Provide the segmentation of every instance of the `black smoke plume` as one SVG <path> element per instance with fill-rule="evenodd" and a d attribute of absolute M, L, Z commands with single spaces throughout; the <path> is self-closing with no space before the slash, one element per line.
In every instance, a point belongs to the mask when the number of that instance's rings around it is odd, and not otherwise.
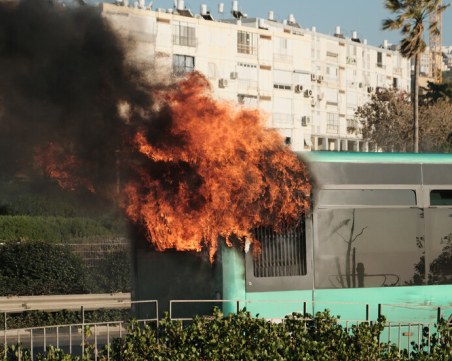
<path fill-rule="evenodd" d="M 64 148 L 64 152 L 72 154 L 85 165 L 83 171 L 88 174 L 93 183 L 102 184 L 107 177 L 110 182 L 114 177 L 118 155 L 125 153 L 124 134 L 131 125 L 146 122 L 140 110 L 152 107 L 150 87 L 141 75 L 141 71 L 128 63 L 121 42 L 95 7 L 63 7 L 41 0 L 26 0 L 15 3 L 0 3 L 0 176 L 9 176 L 19 173 L 30 173 L 34 166 L 36 150 L 57 142 Z M 118 103 L 132 104 L 127 122 L 118 115 Z"/>

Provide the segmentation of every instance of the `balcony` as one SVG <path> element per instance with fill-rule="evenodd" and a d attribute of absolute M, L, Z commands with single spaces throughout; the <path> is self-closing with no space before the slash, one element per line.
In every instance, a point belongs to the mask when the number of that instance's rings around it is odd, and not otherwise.
<path fill-rule="evenodd" d="M 237 44 L 237 52 L 241 54 L 255 55 L 256 53 L 256 47 L 251 46 L 246 44 L 239 44 L 241 43 Z"/>
<path fill-rule="evenodd" d="M 346 61 L 347 64 L 352 65 L 356 65 L 357 63 L 357 62 L 356 58 L 347 56 Z"/>
<path fill-rule="evenodd" d="M 192 47 L 196 47 L 197 43 L 196 37 L 192 36 L 187 36 L 173 35 L 173 44 L 176 45 Z"/>

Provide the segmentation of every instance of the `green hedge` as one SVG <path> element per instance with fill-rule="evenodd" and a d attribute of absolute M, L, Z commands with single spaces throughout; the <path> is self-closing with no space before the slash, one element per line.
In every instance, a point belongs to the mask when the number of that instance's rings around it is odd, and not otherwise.
<path fill-rule="evenodd" d="M 124 338 L 115 339 L 109 349 L 110 359 L 123 361 L 168 360 L 191 360 L 195 361 L 228 360 L 273 360 L 340 361 L 379 360 L 450 361 L 452 357 L 452 328 L 443 321 L 437 327 L 438 333 L 427 339 L 427 335 L 421 340 L 420 351 L 414 342 L 410 355 L 406 349 L 399 352 L 396 346 L 382 343 L 378 341 L 385 324 L 384 317 L 372 324 L 362 323 L 347 329 L 340 325 L 335 318 L 330 315 L 328 311 L 317 313 L 313 319 L 304 319 L 301 314 L 294 314 L 286 317 L 283 323 L 273 323 L 259 318 L 255 318 L 245 311 L 225 317 L 219 310 L 215 310 L 212 317 L 198 317 L 185 327 L 179 322 L 172 321 L 167 318 L 159 321 L 158 326 L 147 325 L 141 328 L 136 321 L 132 321 Z M 93 346 L 90 342 L 90 329 L 85 330 L 86 348 L 83 357 L 67 355 L 63 351 L 50 347 L 46 354 L 38 356 L 38 360 L 46 361 L 65 360 L 94 360 Z M 19 352 L 17 345 L 13 345 L 8 354 L 8 360 L 17 360 L 20 352 L 21 360 L 26 361 L 30 360 L 28 351 Z M 106 349 L 97 354 L 97 360 L 106 360 Z M 427 342 L 431 351 L 427 354 Z"/>
<path fill-rule="evenodd" d="M 27 295 L 49 295 L 87 293 L 89 290 L 86 285 L 86 270 L 81 260 L 77 257 L 65 246 L 52 244 L 45 242 L 36 241 L 32 242 L 12 242 L 0 245 L 0 295 L 5 296 L 14 295 L 18 296 Z"/>
<path fill-rule="evenodd" d="M 0 241 L 33 240 L 39 240 L 53 242 L 64 242 L 76 238 L 96 237 L 100 236 L 109 237 L 113 237 L 114 235 L 111 230 L 106 227 L 95 220 L 87 218 L 75 217 L 70 218 L 62 217 L 24 216 L 0 216 Z"/>
<path fill-rule="evenodd" d="M 9 296 L 71 294 L 96 293 L 129 292 L 131 288 L 131 264 L 129 255 L 127 251 L 121 250 L 110 253 L 105 258 L 98 261 L 93 269 L 88 269 L 81 259 L 74 255 L 68 246 L 39 241 L 31 242 L 10 242 L 0 245 L 0 296 Z"/>

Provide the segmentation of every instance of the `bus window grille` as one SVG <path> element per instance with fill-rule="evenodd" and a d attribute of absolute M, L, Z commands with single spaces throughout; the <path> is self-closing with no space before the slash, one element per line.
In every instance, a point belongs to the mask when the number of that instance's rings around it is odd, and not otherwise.
<path fill-rule="evenodd" d="M 254 274 L 255 277 L 276 277 L 297 276 L 306 275 L 307 270 L 306 261 L 306 243 L 303 224 L 294 229 L 288 230 L 284 230 L 280 235 L 269 228 L 260 228 L 255 230 L 254 234 L 261 244 L 261 253 L 255 257 L 253 262 Z"/>

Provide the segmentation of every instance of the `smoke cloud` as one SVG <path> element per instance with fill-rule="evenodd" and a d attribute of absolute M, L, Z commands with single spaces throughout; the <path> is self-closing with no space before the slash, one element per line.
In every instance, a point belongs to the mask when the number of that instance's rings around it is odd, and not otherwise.
<path fill-rule="evenodd" d="M 116 158 L 116 151 L 124 148 L 124 134 L 126 125 L 118 110 L 118 103 L 132 104 L 128 114 L 129 124 L 143 122 L 139 109 L 149 109 L 152 105 L 150 86 L 143 79 L 140 71 L 125 61 L 125 53 L 113 31 L 94 7 L 62 7 L 43 0 L 26 0 L 14 5 L 0 4 L 0 174 L 12 174 L 32 169 L 36 147 L 45 147 L 56 140 L 67 151 L 76 156 L 84 165 L 93 182 L 100 183 L 111 178 Z"/>

